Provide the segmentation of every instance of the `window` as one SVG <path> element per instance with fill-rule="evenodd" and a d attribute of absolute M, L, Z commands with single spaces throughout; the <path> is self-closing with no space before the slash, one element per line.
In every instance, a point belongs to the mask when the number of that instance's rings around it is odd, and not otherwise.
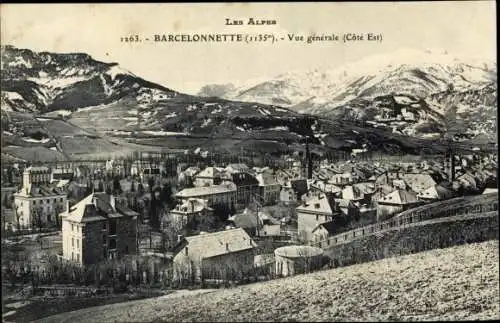
<path fill-rule="evenodd" d="M 79 239 L 76 240 L 77 246 L 77 248 L 81 247 L 79 245 Z"/>
<path fill-rule="evenodd" d="M 109 234 L 111 235 L 115 235 L 116 233 L 116 219 L 111 219 L 109 225 L 110 223 L 109 228 Z"/>
<path fill-rule="evenodd" d="M 74 254 L 72 251 L 71 256 L 71 260 L 74 260 Z"/>
<path fill-rule="evenodd" d="M 111 250 L 116 249 L 116 239 L 110 239 L 109 243 L 109 247 Z"/>
<path fill-rule="evenodd" d="M 104 230 L 108 229 L 107 228 L 106 222 L 103 222 L 103 224 L 102 229 Z"/>
<path fill-rule="evenodd" d="M 79 261 L 80 259 L 80 255 L 78 252 L 76 255 L 76 260 Z"/>
<path fill-rule="evenodd" d="M 60 202 L 63 202 L 63 198 L 60 198 Z"/>
<path fill-rule="evenodd" d="M 74 238 L 72 238 L 72 241 L 71 239 L 72 242 L 71 244 L 73 248 L 74 246 Z"/>
<path fill-rule="evenodd" d="M 106 244 L 106 236 L 104 233 L 102 236 L 102 240 L 103 244 Z"/>
<path fill-rule="evenodd" d="M 71 225 L 71 230 L 74 231 L 75 229 L 74 228 L 74 224 Z"/>

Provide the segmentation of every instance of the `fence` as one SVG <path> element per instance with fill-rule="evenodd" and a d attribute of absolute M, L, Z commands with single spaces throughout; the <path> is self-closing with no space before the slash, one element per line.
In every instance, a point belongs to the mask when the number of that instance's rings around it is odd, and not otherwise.
<path fill-rule="evenodd" d="M 330 237 L 328 239 L 311 243 L 311 245 L 326 249 L 366 236 L 384 232 L 390 230 L 400 229 L 427 220 L 435 220 L 463 215 L 464 216 L 474 216 L 483 213 L 487 213 L 492 216 L 495 215 L 498 209 L 498 194 L 486 194 L 488 195 L 473 196 L 453 199 L 441 202 L 434 203 L 403 212 L 392 219 L 345 232 L 341 234 Z"/>

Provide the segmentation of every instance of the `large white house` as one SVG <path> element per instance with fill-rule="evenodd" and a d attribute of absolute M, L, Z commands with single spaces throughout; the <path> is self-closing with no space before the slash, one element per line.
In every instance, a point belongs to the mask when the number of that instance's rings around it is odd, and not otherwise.
<path fill-rule="evenodd" d="M 67 195 L 64 189 L 54 184 L 50 184 L 51 178 L 51 173 L 49 169 L 45 167 L 28 167 L 23 174 L 23 186 L 20 191 L 14 194 L 14 203 L 16 211 L 19 217 L 19 224 L 22 229 L 47 227 L 54 226 L 57 222 L 57 215 L 67 209 Z"/>

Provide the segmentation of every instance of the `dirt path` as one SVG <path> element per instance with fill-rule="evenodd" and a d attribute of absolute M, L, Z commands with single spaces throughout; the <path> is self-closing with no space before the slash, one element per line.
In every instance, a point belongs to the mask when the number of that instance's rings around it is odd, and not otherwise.
<path fill-rule="evenodd" d="M 216 321 L 336 321 L 354 320 L 359 321 L 387 321 L 500 319 L 498 240 L 475 244 L 465 245 L 395 258 L 319 272 L 229 289 L 218 290 L 200 294 L 195 291 L 153 299 L 87 309 L 50 317 L 38 322 L 87 322 Z"/>

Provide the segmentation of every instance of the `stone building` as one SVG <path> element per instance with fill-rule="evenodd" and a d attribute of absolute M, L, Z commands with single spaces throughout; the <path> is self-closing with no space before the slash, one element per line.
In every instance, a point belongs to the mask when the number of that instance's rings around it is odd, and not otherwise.
<path fill-rule="evenodd" d="M 182 247 L 174 257 L 174 277 L 194 278 L 198 280 L 209 278 L 216 279 L 225 279 L 230 272 L 236 276 L 242 277 L 250 273 L 253 268 L 256 244 L 246 232 L 240 228 L 216 232 L 201 234 L 184 238 Z"/>
<path fill-rule="evenodd" d="M 331 221 L 333 219 L 334 213 L 338 212 L 337 208 L 335 204 L 335 199 L 330 195 L 320 193 L 315 196 L 310 198 L 305 202 L 296 208 L 298 225 L 298 231 L 299 239 L 306 242 L 311 240 L 312 236 L 312 232 L 318 224 Z"/>
<path fill-rule="evenodd" d="M 323 250 L 319 248 L 310 246 L 286 246 L 274 250 L 275 256 L 276 275 L 281 276 L 291 276 L 297 274 L 309 272 L 321 268 L 323 257 Z"/>
<path fill-rule="evenodd" d="M 191 198 L 203 199 L 207 201 L 207 206 L 212 207 L 217 204 L 221 204 L 225 205 L 229 208 L 236 203 L 236 195 L 237 189 L 235 183 L 227 183 L 219 185 L 202 187 L 188 188 L 184 189 L 176 194 L 176 198 L 185 201 Z"/>
<path fill-rule="evenodd" d="M 402 190 L 396 190 L 380 198 L 377 202 L 377 221 L 383 221 L 401 212 L 417 206 L 422 203 L 417 198 L 415 194 Z"/>
<path fill-rule="evenodd" d="M 256 177 L 259 187 L 259 193 L 258 193 L 261 197 L 263 201 L 264 205 L 274 205 L 279 201 L 280 197 L 281 186 L 270 173 L 259 173 Z"/>
<path fill-rule="evenodd" d="M 103 193 L 92 193 L 65 212 L 61 214 L 62 220 L 63 259 L 82 265 L 87 265 L 97 263 L 109 259 L 114 259 L 124 255 L 136 253 L 137 249 L 137 219 L 138 213 L 128 208 L 115 200 L 114 196 Z"/>
<path fill-rule="evenodd" d="M 40 228 L 54 226 L 57 222 L 56 216 L 67 208 L 67 193 L 60 187 L 50 184 L 51 178 L 51 173 L 49 169 L 45 167 L 29 167 L 23 173 L 23 185 L 20 191 L 14 194 L 14 207 L 17 211 L 19 215 L 19 221 L 20 227 L 25 229 L 37 227 Z"/>

